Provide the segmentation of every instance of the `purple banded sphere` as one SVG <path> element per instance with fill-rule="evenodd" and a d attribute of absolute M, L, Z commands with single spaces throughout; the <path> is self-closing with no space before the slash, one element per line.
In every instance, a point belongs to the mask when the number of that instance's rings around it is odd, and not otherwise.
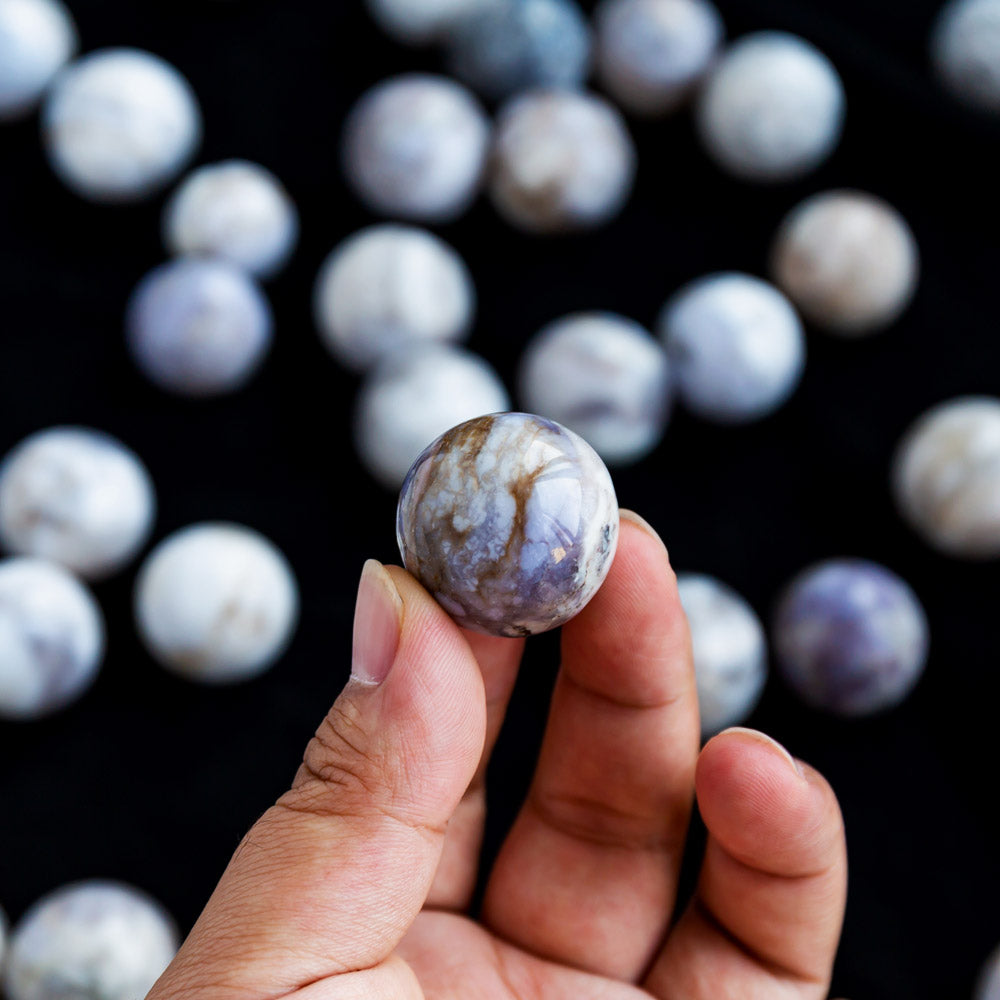
<path fill-rule="evenodd" d="M 916 684 L 926 664 L 929 642 L 927 618 L 917 597 L 903 580 L 879 564 L 855 559 L 825 561 L 806 570 L 792 581 L 780 603 L 774 624 L 774 645 L 781 672 L 791 687 L 809 704 L 843 716 L 863 716 L 901 704 Z"/>
<path fill-rule="evenodd" d="M 500 636 L 528 636 L 558 627 L 578 613 L 595 594 L 609 571 L 617 545 L 619 522 L 618 505 L 611 477 L 595 451 L 582 438 L 554 422 L 531 414 L 511 413 L 474 418 L 443 434 L 416 460 L 402 488 L 397 515 L 397 538 L 405 566 L 462 627 Z"/>

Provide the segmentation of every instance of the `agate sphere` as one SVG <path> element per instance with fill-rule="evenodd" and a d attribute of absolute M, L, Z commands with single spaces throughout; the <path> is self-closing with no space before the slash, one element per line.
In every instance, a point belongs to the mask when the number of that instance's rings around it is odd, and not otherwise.
<path fill-rule="evenodd" d="M 1000 113 L 1000 0 L 951 0 L 941 11 L 932 33 L 931 52 L 939 76 L 953 94 L 973 107 L 992 113 Z"/>
<path fill-rule="evenodd" d="M 989 958 L 983 966 L 974 991 L 973 1000 L 1000 1000 L 1000 947 L 989 956 Z"/>
<path fill-rule="evenodd" d="M 0 122 L 17 118 L 30 113 L 38 103 L 55 76 L 75 52 L 78 42 L 75 26 L 67 8 L 60 0 L 0 0 Z"/>
<path fill-rule="evenodd" d="M 487 0 L 366 0 L 366 4 L 372 17 L 384 31 L 402 43 L 413 45 L 419 45 L 442 40 L 456 25 L 479 9 Z"/>

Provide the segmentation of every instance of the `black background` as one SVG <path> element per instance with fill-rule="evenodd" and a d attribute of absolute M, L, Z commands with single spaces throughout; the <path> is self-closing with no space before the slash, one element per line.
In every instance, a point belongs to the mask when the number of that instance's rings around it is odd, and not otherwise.
<path fill-rule="evenodd" d="M 471 343 L 511 381 L 519 349 L 543 322 L 578 308 L 614 309 L 650 325 L 669 293 L 688 279 L 719 268 L 763 273 L 769 242 L 782 214 L 809 192 L 837 186 L 857 186 L 889 198 L 911 222 L 922 248 L 924 271 L 917 302 L 905 318 L 882 336 L 851 343 L 810 332 L 808 369 L 800 392 L 780 414 L 747 429 L 714 428 L 678 412 L 659 451 L 639 466 L 616 474 L 619 497 L 660 529 L 678 569 L 711 572 L 734 584 L 765 617 L 786 579 L 814 559 L 854 554 L 883 562 L 911 581 L 929 610 L 934 647 L 926 678 L 905 706 L 872 720 L 847 722 L 804 709 L 774 677 L 752 721 L 829 775 L 846 814 L 852 868 L 849 908 L 834 990 L 853 999 L 968 997 L 980 963 L 1000 938 L 1000 813 L 997 804 L 997 564 L 964 564 L 933 554 L 898 520 L 888 489 L 889 458 L 901 433 L 923 408 L 956 394 L 1000 392 L 997 320 L 1000 125 L 960 109 L 934 84 L 925 45 L 937 0 L 721 0 L 730 35 L 772 26 L 802 33 L 831 56 L 846 82 L 849 104 L 846 136 L 832 161 L 802 183 L 760 189 L 717 172 L 698 147 L 688 116 L 633 126 L 641 157 L 637 191 L 622 217 L 596 234 L 538 241 L 506 228 L 485 201 L 443 233 L 467 258 L 478 285 L 481 311 Z M 275 350 L 264 372 L 238 396 L 203 402 L 180 401 L 151 388 L 131 367 L 122 344 L 121 314 L 132 285 L 164 256 L 159 237 L 160 200 L 124 207 L 91 206 L 64 190 L 46 168 L 34 119 L 0 128 L 0 454 L 38 428 L 61 423 L 92 424 L 122 438 L 147 461 L 160 491 L 156 538 L 193 521 L 230 518 L 262 530 L 288 554 L 303 589 L 303 618 L 291 651 L 270 674 L 244 687 L 215 691 L 190 685 L 153 666 L 130 625 L 133 568 L 96 588 L 110 626 L 110 654 L 96 685 L 78 704 L 49 721 L 0 725 L 0 901 L 14 919 L 40 894 L 67 880 L 101 875 L 135 882 L 163 901 L 185 929 L 193 921 L 243 831 L 288 783 L 307 739 L 347 677 L 354 587 L 365 556 L 394 560 L 394 497 L 374 486 L 353 457 L 349 426 L 355 381 L 324 353 L 313 328 L 309 305 L 314 274 L 334 243 L 373 219 L 348 192 L 338 166 L 338 132 L 350 103 L 378 78 L 407 69 L 439 67 L 435 54 L 403 49 L 378 33 L 356 0 L 145 1 L 71 0 L 85 50 L 116 44 L 148 48 L 175 63 L 194 85 L 206 117 L 201 163 L 234 156 L 257 160 L 277 171 L 301 207 L 304 237 L 291 268 L 269 286 L 279 323 Z M 552 639 L 534 641 L 493 770 L 493 848 L 528 779 L 554 671 Z"/>

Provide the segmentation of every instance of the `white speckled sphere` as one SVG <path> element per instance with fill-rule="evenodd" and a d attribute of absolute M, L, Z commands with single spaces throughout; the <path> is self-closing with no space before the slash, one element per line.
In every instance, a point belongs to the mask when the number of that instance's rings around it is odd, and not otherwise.
<path fill-rule="evenodd" d="M 160 905 L 138 889 L 122 883 L 94 880 L 67 885 L 42 898 L 21 918 L 11 937 L 9 956 L 3 979 L 8 1000 L 136 1000 L 145 996 L 173 958 L 179 945 L 174 923 Z"/>
<path fill-rule="evenodd" d="M 172 66 L 156 56 L 138 49 L 96 50 L 72 64 L 57 77 L 43 109 L 43 132 L 50 162 L 63 181 L 78 194 L 97 201 L 125 201 L 141 198 L 158 190 L 176 176 L 192 158 L 201 139 L 201 116 L 194 94 L 186 80 Z"/>
<path fill-rule="evenodd" d="M 213 396 L 241 389 L 260 368 L 272 344 L 273 322 L 269 301 L 251 277 L 233 264 L 211 258 L 182 258 L 154 268 L 139 284 L 130 299 L 126 319 L 126 334 L 129 349 L 138 367 L 153 382 L 167 391 L 190 396 Z"/>
<path fill-rule="evenodd" d="M 456 25 L 484 5 L 484 0 L 367 0 L 367 6 L 373 18 L 385 32 L 401 42 L 412 45 L 420 45 L 440 40 Z"/>
<path fill-rule="evenodd" d="M 300 231 L 297 210 L 281 183 L 270 171 L 252 162 L 233 160 L 202 167 L 188 176 L 173 195 L 165 208 L 163 226 L 165 243 L 171 253 L 221 257 L 261 278 L 271 277 L 284 266 L 294 249 Z"/>
<path fill-rule="evenodd" d="M 804 371 L 806 352 L 805 337 L 801 322 L 787 299 L 773 286 L 748 274 L 722 273 L 699 279 L 684 287 L 667 303 L 658 325 L 670 361 L 672 375 L 685 406 L 702 417 L 722 423 L 746 423 L 763 417 L 780 407 L 796 389 Z"/>
<path fill-rule="evenodd" d="M 469 207 L 480 189 L 489 148 L 490 124 L 476 99 L 465 87 L 445 77 L 409 73 L 383 81 L 362 96 L 350 114 L 344 131 L 343 152 L 346 176 L 356 193 L 373 211 L 402 218 L 440 223 L 455 219 Z"/>
<path fill-rule="evenodd" d="M 67 705 L 81 695 L 94 679 L 102 661 L 105 641 L 103 620 L 98 606 L 87 589 L 58 564 L 34 558 L 15 558 L 0 561 L 0 718 L 29 720 L 47 715 Z"/>
<path fill-rule="evenodd" d="M 719 165 L 736 176 L 757 182 L 778 182 L 800 178 L 819 166 L 837 147 L 843 128 L 846 101 L 842 83 L 832 63 L 805 39 L 783 32 L 771 31 L 749 35 L 733 43 L 708 78 L 697 105 L 697 127 L 706 148 Z"/>
<path fill-rule="evenodd" d="M 780 227 L 772 250 L 771 269 L 775 280 L 809 320 L 830 331 L 845 336 L 860 336 L 883 329 L 897 319 L 912 301 L 919 280 L 919 252 L 915 238 L 905 220 L 885 201 L 864 192 L 841 190 L 813 195 L 791 211 Z"/>
<path fill-rule="evenodd" d="M 38 103 L 54 77 L 75 52 L 78 42 L 73 21 L 65 5 L 57 0 L 0 0 L 0 121 L 17 118 L 30 112 Z"/>
<path fill-rule="evenodd" d="M 678 578 L 679 595 L 690 625 L 703 740 L 707 739 L 727 728 L 745 721 L 759 702 L 767 679 L 767 642 L 764 627 L 750 605 L 734 590 L 715 578 L 703 575 L 681 574 Z"/>
<path fill-rule="evenodd" d="M 989 956 L 982 969 L 974 991 L 973 1000 L 1000 1000 L 1000 947 Z"/>
<path fill-rule="evenodd" d="M 653 337 L 638 324 L 622 316 L 608 313 L 582 313 L 561 318 L 542 329 L 528 346 L 522 358 L 519 374 L 520 396 L 526 410 L 546 416 L 576 432 L 588 442 L 608 464 L 626 464 L 641 459 L 656 447 L 663 435 L 669 415 L 672 392 L 665 352 Z"/>
<path fill-rule="evenodd" d="M 1000 557 L 1000 400 L 989 397 L 964 397 L 940 404 L 921 416 L 907 433 L 897 451 L 893 466 L 893 489 L 898 506 L 913 527 L 929 543 L 946 554 L 972 559 Z"/>
<path fill-rule="evenodd" d="M 726 32 L 718 9 L 707 0 L 604 0 L 595 11 L 597 70 L 602 83 L 614 99 L 628 111 L 643 115 L 658 115 L 673 111 L 686 99 L 713 65 Z"/>
<path fill-rule="evenodd" d="M 245 680 L 261 674 L 279 658 L 290 640 L 298 618 L 298 593 L 295 578 L 285 557 L 270 541 L 249 528 L 233 524 L 209 523 L 187 527 L 166 538 L 147 558 L 136 581 L 135 613 L 140 635 L 152 655 L 165 667 L 189 679 L 210 684 L 226 684 Z"/>
<path fill-rule="evenodd" d="M 389 355 L 368 376 L 356 399 L 354 425 L 356 448 L 363 463 L 375 478 L 390 490 L 398 490 L 412 464 L 428 444 L 448 429 L 473 417 L 508 410 L 511 402 L 499 376 L 485 360 L 469 352 L 445 345 L 423 345 Z"/>
<path fill-rule="evenodd" d="M 498 211 L 512 224 L 530 232 L 543 233 L 591 228 L 608 221 L 620 211 L 630 195 L 636 168 L 636 154 L 632 139 L 620 114 L 606 101 L 595 95 L 557 90 L 537 90 L 513 99 L 501 108 L 496 129 L 491 186 L 491 194 Z"/>
<path fill-rule="evenodd" d="M 958 98 L 983 111 L 1000 113 L 1000 0 L 952 0 L 943 7 L 932 34 L 931 51 L 938 73 L 945 84 Z"/>
<path fill-rule="evenodd" d="M 365 370 L 387 354 L 414 342 L 461 340 L 467 335 L 475 313 L 476 297 L 472 279 L 461 257 L 447 244 L 427 230 L 388 224 L 366 228 L 343 241 L 326 260 L 317 278 L 314 294 L 314 315 L 325 345 L 340 362 L 356 370 Z"/>
<path fill-rule="evenodd" d="M 137 456 L 117 440 L 101 432 L 83 428 L 61 427 L 40 431 L 22 442 L 9 453 L 0 466 L 0 545 L 14 553 L 50 559 L 87 578 L 98 579 L 110 575 L 131 561 L 144 545 L 152 529 L 156 505 L 154 490 L 149 474 Z"/>

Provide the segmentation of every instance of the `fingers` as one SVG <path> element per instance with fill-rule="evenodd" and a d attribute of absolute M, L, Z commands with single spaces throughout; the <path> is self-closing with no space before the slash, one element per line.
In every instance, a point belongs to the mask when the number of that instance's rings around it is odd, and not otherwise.
<path fill-rule="evenodd" d="M 544 958 L 625 980 L 636 980 L 649 965 L 670 918 L 689 815 L 699 737 L 697 705 L 688 631 L 665 549 L 652 530 L 624 514 L 618 552 L 608 578 L 594 599 L 563 632 L 563 658 L 538 769 L 527 801 L 499 857 L 487 889 L 483 919 L 503 937 Z"/>
<path fill-rule="evenodd" d="M 647 989 L 661 1000 L 754 1000 L 777 997 L 825 999 L 843 918 L 846 893 L 846 851 L 840 811 L 831 788 L 817 772 L 793 761 L 783 748 L 762 734 L 735 728 L 716 737 L 704 749 L 698 763 L 696 784 L 699 807 L 710 834 L 696 898 L 671 936 L 647 980 Z"/>
<path fill-rule="evenodd" d="M 480 763 L 485 735 L 485 700 L 479 667 L 464 635 L 407 573 L 369 562 L 362 576 L 355 619 L 353 677 L 309 745 L 292 789 L 255 825 L 241 845 L 177 959 L 151 994 L 151 999 L 212 995 L 280 996 L 330 975 L 360 970 L 385 985 L 388 976 L 403 974 L 387 959 L 420 910 L 438 866 L 448 822 Z M 395 995 L 406 996 L 410 987 L 401 984 Z"/>

